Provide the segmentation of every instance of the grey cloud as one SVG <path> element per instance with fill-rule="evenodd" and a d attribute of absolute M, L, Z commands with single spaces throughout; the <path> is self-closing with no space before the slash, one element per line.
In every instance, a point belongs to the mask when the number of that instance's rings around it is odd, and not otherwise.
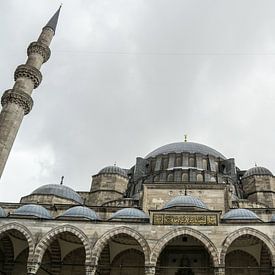
<path fill-rule="evenodd" d="M 136 156 L 144 156 L 153 149 L 166 143 L 182 140 L 186 132 L 190 140 L 206 144 L 220 151 L 228 157 L 235 157 L 240 168 L 249 168 L 256 162 L 267 167 L 273 172 L 275 165 L 272 150 L 275 146 L 272 119 L 274 115 L 274 94 L 275 48 L 274 37 L 275 21 L 273 13 L 275 6 L 274 1 L 216 1 L 212 0 L 172 1 L 159 0 L 73 1 L 65 0 L 57 30 L 52 46 L 52 58 L 42 67 L 43 83 L 33 94 L 35 105 L 31 113 L 24 119 L 2 179 L 0 200 L 18 201 L 20 197 L 32 191 L 35 187 L 47 183 L 58 183 L 61 176 L 65 175 L 65 183 L 77 190 L 89 190 L 91 176 L 104 166 L 116 163 L 124 168 L 134 164 Z M 37 38 L 41 28 L 59 5 L 57 1 L 12 0 L 0 2 L 2 49 L 0 53 L 0 86 L 3 91 L 13 85 L 13 72 L 16 66 L 25 61 L 27 44 Z"/>

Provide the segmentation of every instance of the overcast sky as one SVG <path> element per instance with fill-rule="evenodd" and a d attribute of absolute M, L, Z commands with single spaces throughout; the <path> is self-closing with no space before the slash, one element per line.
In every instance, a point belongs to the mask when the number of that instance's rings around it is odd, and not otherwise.
<path fill-rule="evenodd" d="M 42 66 L 43 82 L 33 93 L 34 109 L 24 118 L 0 183 L 0 201 L 18 202 L 21 197 L 30 193 L 39 186 L 50 183 L 59 183 L 61 176 L 65 176 L 64 183 L 76 190 L 86 191 L 90 189 L 91 177 L 104 167 L 115 163 L 125 169 L 134 165 L 136 156 L 142 157 L 163 144 L 184 140 L 184 134 L 188 134 L 188 140 L 205 144 L 219 151 L 227 157 L 234 157 L 239 168 L 247 169 L 256 165 L 267 167 L 275 173 L 275 125 L 275 1 L 260 0 L 83 0 L 64 0 L 55 37 L 50 47 L 52 52 L 50 60 Z M 60 1 L 51 0 L 0 0 L 0 35 L 1 39 L 0 64 L 0 83 L 1 93 L 13 86 L 13 74 L 16 67 L 26 61 L 26 47 L 39 36 L 40 31 L 59 6 Z"/>

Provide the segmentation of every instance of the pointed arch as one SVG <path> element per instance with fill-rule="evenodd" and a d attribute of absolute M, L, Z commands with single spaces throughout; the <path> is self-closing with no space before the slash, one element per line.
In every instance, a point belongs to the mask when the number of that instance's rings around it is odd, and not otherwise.
<path fill-rule="evenodd" d="M 1 235 L 11 230 L 15 230 L 18 231 L 25 237 L 28 244 L 29 251 L 28 260 L 29 261 L 31 261 L 33 259 L 35 248 L 35 244 L 34 239 L 32 234 L 27 227 L 24 226 L 18 223 L 14 223 L 16 222 L 12 223 L 9 223 L 4 225 L 0 227 L 0 238 L 1 236 Z"/>
<path fill-rule="evenodd" d="M 61 226 L 60 226 L 51 230 L 44 236 L 42 238 L 37 245 L 35 250 L 34 257 L 35 262 L 40 263 L 41 263 L 43 258 L 44 254 L 49 246 L 58 235 L 62 233 L 66 233 L 67 232 L 72 234 L 78 238 L 82 243 L 85 249 L 86 257 L 85 263 L 90 263 L 91 261 L 91 256 L 92 252 L 89 240 L 85 233 L 76 227 L 68 224 L 65 225 Z"/>
<path fill-rule="evenodd" d="M 227 252 L 227 251 L 230 246 L 235 240 L 241 236 L 248 235 L 253 236 L 262 241 L 266 246 L 269 250 L 270 256 L 271 256 L 272 266 L 275 266 L 275 245 L 273 240 L 263 233 L 253 228 L 245 227 L 246 228 L 241 228 L 235 231 L 228 235 L 224 241 L 223 240 L 222 249 L 220 255 L 220 260 L 221 264 L 225 265 L 225 259 Z"/>
<path fill-rule="evenodd" d="M 205 247 L 209 253 L 212 259 L 214 268 L 219 266 L 219 262 L 218 251 L 216 247 L 210 239 L 200 232 L 196 230 L 189 228 L 184 228 L 186 227 L 177 229 L 171 231 L 162 237 L 157 243 L 153 249 L 152 252 L 150 261 L 152 265 L 156 266 L 159 257 L 162 251 L 169 242 L 170 241 L 176 237 L 184 235 L 187 235 L 192 237 L 200 241 Z"/>
<path fill-rule="evenodd" d="M 143 251 L 145 259 L 145 264 L 149 263 L 150 255 L 150 249 L 148 244 L 144 237 L 138 232 L 130 228 L 123 226 L 121 227 L 115 228 L 107 232 L 100 237 L 95 244 L 93 248 L 92 261 L 93 264 L 97 265 L 101 253 L 107 243 L 110 239 L 116 235 L 123 234 L 129 235 L 131 237 L 136 240 L 141 247 Z"/>

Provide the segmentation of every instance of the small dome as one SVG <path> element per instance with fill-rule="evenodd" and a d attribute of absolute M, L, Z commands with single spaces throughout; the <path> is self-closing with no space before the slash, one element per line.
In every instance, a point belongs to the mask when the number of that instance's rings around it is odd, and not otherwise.
<path fill-rule="evenodd" d="M 195 197 L 191 196 L 185 196 L 181 195 L 183 196 L 177 196 L 172 199 L 167 203 L 165 205 L 163 209 L 165 209 L 173 207 L 196 207 L 206 209 L 208 209 L 205 203 L 204 203 L 199 199 Z"/>
<path fill-rule="evenodd" d="M 98 216 L 97 216 L 96 212 L 89 208 L 84 206 L 77 206 L 70 208 L 67 210 L 61 215 L 58 217 L 68 217 L 81 218 L 91 220 L 99 220 Z"/>
<path fill-rule="evenodd" d="M 150 153 L 145 157 L 147 159 L 151 157 L 155 157 L 159 155 L 166 155 L 170 153 L 181 153 L 185 152 L 190 153 L 199 153 L 203 155 L 211 155 L 218 158 L 218 157 L 222 159 L 226 159 L 222 154 L 215 150 L 205 145 L 197 143 L 191 142 L 178 142 L 174 143 L 168 144 L 158 148 Z"/>
<path fill-rule="evenodd" d="M 2 217 L 6 217 L 7 215 L 3 208 L 1 206 L 0 209 L 0 219 Z"/>
<path fill-rule="evenodd" d="M 148 219 L 149 217 L 142 211 L 138 209 L 134 208 L 125 208 L 116 212 L 112 215 L 110 219 Z"/>
<path fill-rule="evenodd" d="M 273 214 L 271 218 L 271 222 L 275 222 L 275 214 Z"/>
<path fill-rule="evenodd" d="M 258 166 L 256 166 L 247 170 L 242 178 L 245 178 L 251 176 L 257 175 L 264 176 L 264 175 L 273 176 L 273 175 L 267 168 Z"/>
<path fill-rule="evenodd" d="M 241 208 L 237 209 L 233 209 L 224 214 L 223 219 L 226 220 L 259 220 L 259 217 L 253 212 L 247 209 L 244 209 Z"/>
<path fill-rule="evenodd" d="M 59 184 L 47 184 L 49 185 L 44 185 L 38 188 L 31 193 L 31 194 L 40 195 L 54 195 L 62 198 L 71 200 L 76 202 L 80 204 L 83 204 L 83 200 L 78 193 L 77 194 L 74 190 L 67 186 Z"/>
<path fill-rule="evenodd" d="M 117 174 L 124 177 L 127 177 L 127 173 L 121 168 L 117 166 L 108 166 L 100 170 L 98 174 Z"/>
<path fill-rule="evenodd" d="M 29 205 L 24 205 L 15 210 L 13 214 L 15 215 L 26 216 L 32 216 L 43 219 L 52 219 L 52 217 L 48 211 L 47 209 L 46 209 L 42 206 L 34 204 L 27 204 Z"/>

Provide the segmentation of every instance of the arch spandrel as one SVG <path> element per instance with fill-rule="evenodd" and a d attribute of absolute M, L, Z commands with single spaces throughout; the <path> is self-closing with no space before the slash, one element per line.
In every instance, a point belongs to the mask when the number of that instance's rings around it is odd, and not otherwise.
<path fill-rule="evenodd" d="M 111 238 L 117 235 L 121 234 L 125 234 L 131 237 L 137 241 L 137 242 L 141 247 L 144 254 L 145 260 L 145 264 L 149 263 L 150 255 L 150 248 L 147 242 L 143 236 L 138 232 L 130 228 L 122 226 L 124 227 L 121 227 L 115 228 L 107 232 L 100 237 L 95 244 L 93 248 L 92 259 L 92 263 L 96 265 L 97 265 L 101 253 L 104 247 Z"/>
<path fill-rule="evenodd" d="M 91 256 L 92 252 L 90 243 L 88 238 L 86 234 L 75 226 L 70 225 L 66 225 L 60 226 L 55 228 L 50 231 L 45 235 L 42 238 L 37 245 L 35 250 L 34 257 L 34 261 L 38 263 L 41 263 L 45 252 L 50 245 L 53 241 L 59 234 L 68 232 L 72 234 L 78 238 L 82 243 L 85 249 L 86 257 L 85 263 L 91 263 Z"/>
<path fill-rule="evenodd" d="M 249 235 L 255 237 L 260 240 L 266 245 L 269 250 L 271 258 L 272 266 L 275 266 L 275 244 L 273 240 L 263 233 L 253 228 L 245 227 L 246 228 L 241 228 L 229 234 L 223 242 L 222 247 L 222 249 L 220 255 L 220 261 L 222 265 L 225 265 L 225 259 L 228 249 L 232 244 L 232 243 L 240 237 L 245 235 Z"/>
<path fill-rule="evenodd" d="M 11 230 L 15 230 L 19 232 L 25 237 L 28 244 L 29 251 L 28 260 L 29 261 L 31 261 L 33 259 L 35 248 L 35 244 L 34 239 L 32 234 L 27 227 L 24 226 L 18 223 L 9 223 L 0 227 L 0 238 L 1 236 L 1 235 Z"/>
<path fill-rule="evenodd" d="M 161 253 L 168 243 L 173 239 L 179 236 L 183 236 L 185 235 L 190 236 L 200 241 L 204 246 L 209 253 L 211 257 L 213 264 L 214 268 L 219 266 L 219 256 L 218 251 L 216 247 L 210 239 L 200 232 L 196 230 L 189 228 L 180 228 L 171 231 L 162 237 L 157 243 L 153 249 L 151 255 L 150 261 L 152 265 L 156 266 L 159 257 Z"/>

